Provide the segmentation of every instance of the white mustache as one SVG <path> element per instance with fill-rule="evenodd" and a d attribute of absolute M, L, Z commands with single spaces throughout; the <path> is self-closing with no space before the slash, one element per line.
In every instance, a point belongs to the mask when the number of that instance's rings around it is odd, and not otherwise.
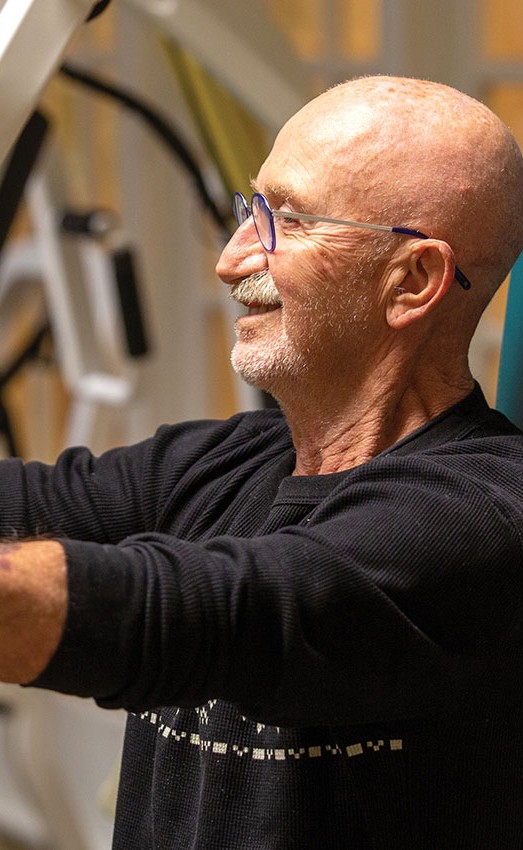
<path fill-rule="evenodd" d="M 277 305 L 281 303 L 278 292 L 269 272 L 265 271 L 260 271 L 253 274 L 241 281 L 232 285 L 229 292 L 229 296 L 238 302 L 246 304 L 254 304 L 266 306 Z"/>

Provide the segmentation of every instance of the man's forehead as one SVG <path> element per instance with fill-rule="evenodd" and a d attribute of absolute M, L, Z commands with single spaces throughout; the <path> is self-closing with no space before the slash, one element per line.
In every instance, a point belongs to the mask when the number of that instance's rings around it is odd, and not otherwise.
<path fill-rule="evenodd" d="M 365 104 L 359 103 L 349 109 L 326 109 L 320 98 L 306 106 L 286 123 L 276 138 L 270 154 L 261 167 L 258 176 L 251 181 L 252 189 L 266 195 L 270 203 L 289 201 L 297 209 L 309 200 L 311 193 L 320 193 L 332 183 L 336 185 L 340 184 L 340 174 L 344 174 L 343 184 L 350 175 L 351 181 L 357 180 L 357 175 L 366 172 L 368 163 L 375 161 L 376 148 L 383 147 L 383 131 L 373 110 Z"/>
<path fill-rule="evenodd" d="M 321 96 L 307 104 L 286 123 L 278 135 L 275 144 L 291 144 L 300 137 L 306 138 L 310 144 L 325 145 L 346 144 L 375 132 L 383 118 L 379 118 L 377 110 L 370 104 L 361 100 L 336 97 L 327 97 L 328 92 L 325 97 Z"/>

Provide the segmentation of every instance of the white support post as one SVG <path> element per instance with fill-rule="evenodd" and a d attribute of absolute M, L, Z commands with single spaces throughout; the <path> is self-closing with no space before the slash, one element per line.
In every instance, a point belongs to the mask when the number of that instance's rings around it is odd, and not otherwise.
<path fill-rule="evenodd" d="M 8 0 L 0 11 L 0 108 L 2 119 L 2 131 L 0 135 L 0 163 L 2 162 L 36 104 L 43 88 L 58 65 L 73 34 L 86 18 L 93 5 L 93 0 L 48 0 L 44 3 L 39 0 Z"/>

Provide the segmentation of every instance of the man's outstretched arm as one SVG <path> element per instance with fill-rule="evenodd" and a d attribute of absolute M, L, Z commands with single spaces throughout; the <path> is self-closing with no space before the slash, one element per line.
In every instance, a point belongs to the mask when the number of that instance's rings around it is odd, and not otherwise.
<path fill-rule="evenodd" d="M 32 681 L 41 673 L 55 652 L 63 631 L 67 609 L 67 587 L 65 554 L 61 545 L 55 541 L 41 540 L 28 542 L 13 542 L 0 544 L 0 681 L 24 684 Z"/>

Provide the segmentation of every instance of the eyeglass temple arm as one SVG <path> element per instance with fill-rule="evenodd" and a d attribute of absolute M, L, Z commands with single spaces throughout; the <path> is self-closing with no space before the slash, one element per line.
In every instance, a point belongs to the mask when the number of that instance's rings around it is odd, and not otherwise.
<path fill-rule="evenodd" d="M 413 236 L 424 239 L 430 238 L 429 236 L 419 231 L 407 228 L 397 227 L 392 227 L 390 232 L 392 232 L 404 235 Z M 464 290 L 469 290 L 471 287 L 471 283 L 458 266 L 455 266 L 455 277 L 457 281 Z"/>
<path fill-rule="evenodd" d="M 367 229 L 376 230 L 394 233 L 426 239 L 430 238 L 428 235 L 416 230 L 408 228 L 365 223 L 324 217 L 320 217 L 310 214 L 281 211 L 277 211 L 271 210 L 273 217 L 285 217 L 302 220 L 317 221 L 322 221 L 326 223 L 339 224 Z M 457 281 L 464 290 L 469 290 L 471 287 L 471 283 L 461 270 L 456 265 L 455 270 L 455 277 Z"/>
<path fill-rule="evenodd" d="M 342 220 L 334 218 L 322 217 L 311 214 L 289 212 L 281 210 L 271 210 L 273 217 L 289 218 L 310 221 L 319 221 L 332 224 L 337 224 L 381 231 L 392 232 L 393 228 L 389 226 L 365 223 L 358 222 L 350 220 Z"/>

